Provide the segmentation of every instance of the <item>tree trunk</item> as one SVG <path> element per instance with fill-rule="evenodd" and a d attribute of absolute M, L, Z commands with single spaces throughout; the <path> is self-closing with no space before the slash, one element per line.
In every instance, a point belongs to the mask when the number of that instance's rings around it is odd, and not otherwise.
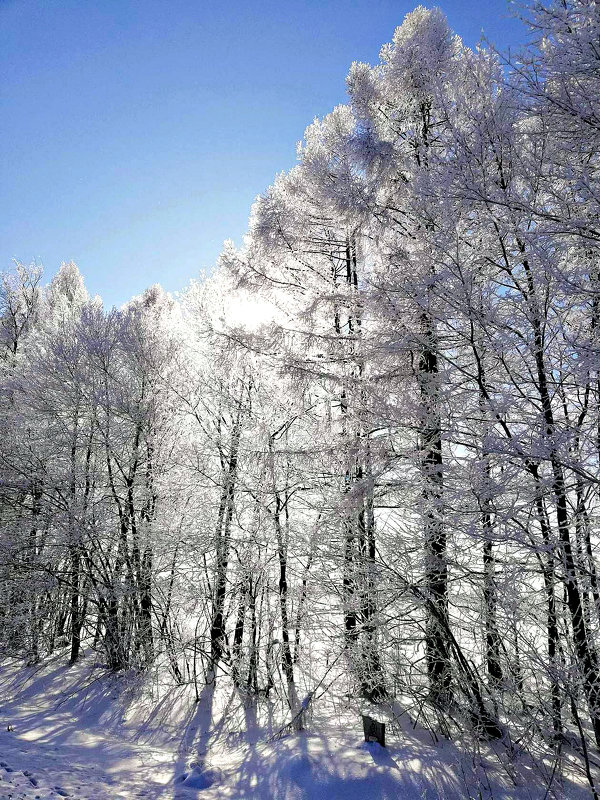
<path fill-rule="evenodd" d="M 448 571 L 446 557 L 446 535 L 443 517 L 443 476 L 441 420 L 439 406 L 437 338 L 434 323 L 429 312 L 424 311 L 421 316 L 422 348 L 418 365 L 418 379 L 420 391 L 422 416 L 419 439 L 420 463 L 423 480 L 423 510 L 424 516 L 426 584 L 429 597 L 436 610 L 436 614 L 428 614 L 426 625 L 426 653 L 430 692 L 433 700 L 440 705 L 446 705 L 452 698 L 450 650 L 446 632 L 449 627 L 448 608 Z"/>
<path fill-rule="evenodd" d="M 241 431 L 241 412 L 238 408 L 238 413 L 232 428 L 228 462 L 225 470 L 216 530 L 216 571 L 212 602 L 210 637 L 211 646 L 210 663 L 207 683 L 213 683 L 216 679 L 216 673 L 218 665 L 224 651 L 226 641 L 225 622 L 224 616 L 230 543 L 230 530 L 234 507 L 235 486 L 237 473 L 238 454 Z"/>

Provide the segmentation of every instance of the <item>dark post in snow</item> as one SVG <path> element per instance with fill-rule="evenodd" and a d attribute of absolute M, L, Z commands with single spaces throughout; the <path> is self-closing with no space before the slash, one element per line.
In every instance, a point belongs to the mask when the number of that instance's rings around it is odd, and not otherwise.
<path fill-rule="evenodd" d="M 385 747 L 385 723 L 377 720 L 363 713 L 362 718 L 365 741 L 368 742 L 378 742 L 381 746 Z"/>

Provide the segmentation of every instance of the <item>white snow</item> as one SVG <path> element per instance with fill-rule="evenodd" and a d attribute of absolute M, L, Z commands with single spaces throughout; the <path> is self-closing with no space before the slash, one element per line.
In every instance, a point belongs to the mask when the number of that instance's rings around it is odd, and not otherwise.
<path fill-rule="evenodd" d="M 274 703 L 248 705 L 234 689 L 202 690 L 200 703 L 195 704 L 193 688 L 152 685 L 131 673 L 113 677 L 87 659 L 71 668 L 61 658 L 40 666 L 23 669 L 15 663 L 5 663 L 0 671 L 0 800 L 57 800 L 63 796 L 83 800 L 115 800 L 119 798 L 145 798 L 149 800 L 217 800 L 221 798 L 258 798 L 268 800 L 392 800 L 452 800 L 460 798 L 543 799 L 552 770 L 552 763 L 528 761 L 524 756 L 509 759 L 504 745 L 490 746 L 477 757 L 467 748 L 442 739 L 437 741 L 425 730 L 411 725 L 407 714 L 402 715 L 402 726 L 388 726 L 388 747 L 363 742 L 360 715 L 339 698 L 317 700 L 309 730 L 268 742 L 283 721 Z M 574 758 L 567 760 L 561 784 L 556 781 L 547 797 L 577 799 L 591 796 Z"/>

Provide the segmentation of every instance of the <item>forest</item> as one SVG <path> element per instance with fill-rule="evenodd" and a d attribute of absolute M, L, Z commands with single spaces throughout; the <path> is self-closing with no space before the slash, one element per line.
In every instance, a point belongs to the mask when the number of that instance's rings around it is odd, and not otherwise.
<path fill-rule="evenodd" d="M 440 737 L 469 730 L 479 741 L 578 753 L 594 798 L 594 765 L 600 761 L 600 261 L 600 6 L 590 0 L 536 0 L 523 10 L 529 46 L 509 55 L 487 43 L 471 50 L 451 31 L 442 10 L 419 7 L 406 16 L 374 66 L 354 62 L 347 77 L 348 102 L 308 127 L 298 147 L 296 163 L 255 200 L 242 246 L 226 242 L 217 265 L 175 297 L 155 285 L 117 310 L 88 295 L 77 265 L 65 262 L 47 284 L 38 263 L 17 263 L 1 277 L 0 303 L 0 655 L 31 668 L 58 654 L 67 664 L 94 658 L 115 674 L 158 674 L 171 686 L 190 686 L 197 701 L 207 687 L 231 686 L 247 701 L 280 703 L 282 724 L 301 729 L 304 710 L 332 684 L 369 707 L 404 708 Z"/>

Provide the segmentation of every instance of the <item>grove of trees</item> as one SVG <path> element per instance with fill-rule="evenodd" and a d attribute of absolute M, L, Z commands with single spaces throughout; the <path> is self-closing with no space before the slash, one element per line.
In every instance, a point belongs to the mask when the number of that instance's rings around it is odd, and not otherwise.
<path fill-rule="evenodd" d="M 407 16 L 374 66 L 355 63 L 347 79 L 349 101 L 306 129 L 296 164 L 255 201 L 243 246 L 226 245 L 214 273 L 175 299 L 156 285 L 117 311 L 88 296 L 75 264 L 64 264 L 46 287 L 38 266 L 18 264 L 1 278 L 0 314 L 0 651 L 31 664 L 64 647 L 72 663 L 93 649 L 111 670 L 166 668 L 176 683 L 213 684 L 229 679 L 245 696 L 281 696 L 295 714 L 301 694 L 335 664 L 352 694 L 378 704 L 399 698 L 432 716 L 443 729 L 457 723 L 497 739 L 526 724 L 553 744 L 575 730 L 584 749 L 600 745 L 600 398 L 600 6 L 590 0 L 550 0 L 529 5 L 530 45 L 509 62 L 491 47 L 468 49 L 450 29 L 441 10 L 419 7 Z"/>

